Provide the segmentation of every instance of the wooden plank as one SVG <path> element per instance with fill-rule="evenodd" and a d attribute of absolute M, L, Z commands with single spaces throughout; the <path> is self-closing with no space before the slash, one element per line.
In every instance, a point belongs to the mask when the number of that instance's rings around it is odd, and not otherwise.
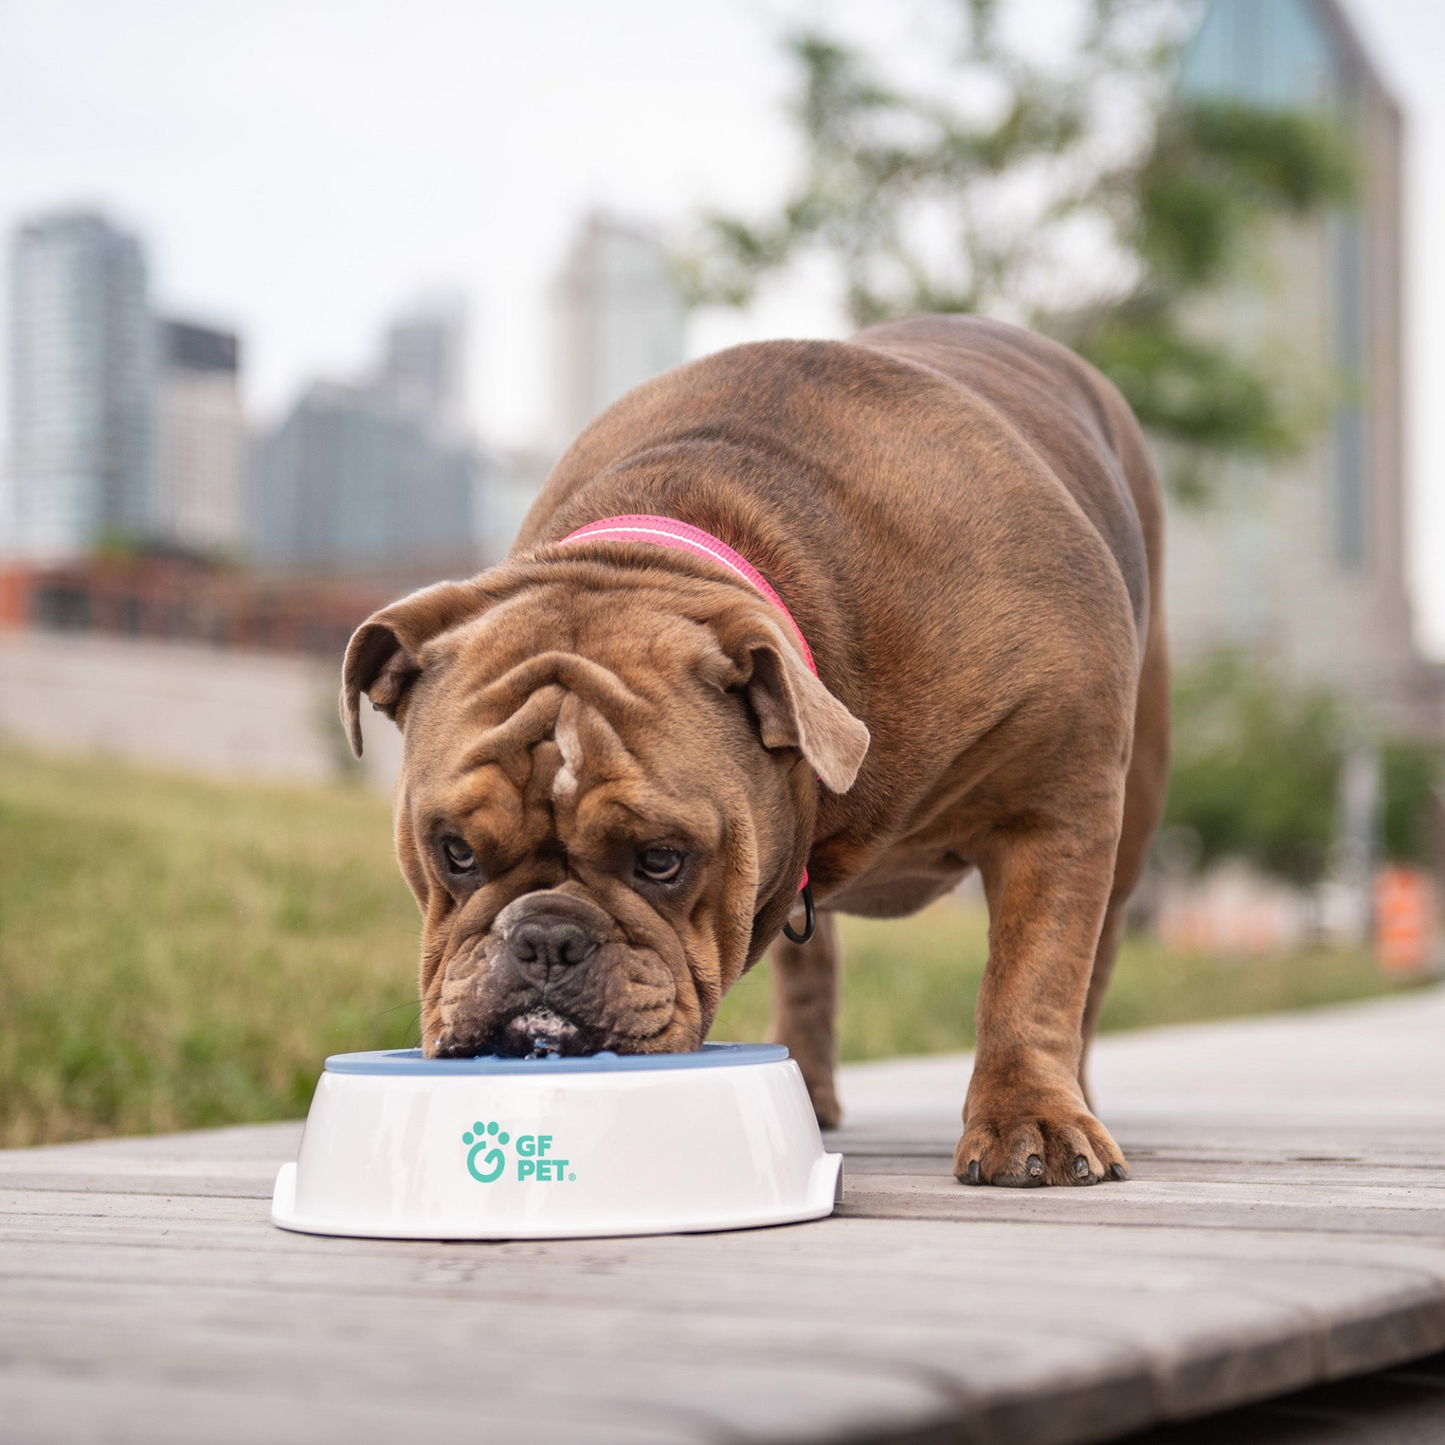
<path fill-rule="evenodd" d="M 23 1440 L 363 1440 L 433 1429 L 532 1439 L 798 1441 L 959 1439 L 1064 1445 L 1239 1403 L 1439 1349 L 1445 1335 L 1445 991 L 1350 1010 L 1109 1039 L 1099 1048 L 1097 1086 L 1136 1171 L 1130 1185 L 1029 1192 L 961 1188 L 948 1174 L 965 1059 L 905 1061 L 846 1070 L 848 1179 L 839 1215 L 817 1224 L 710 1236 L 471 1245 L 316 1239 L 275 1231 L 266 1220 L 270 1181 L 300 1137 L 294 1124 L 0 1153 L 0 1435 L 24 1421 Z"/>
<path fill-rule="evenodd" d="M 439 1438 L 486 1441 L 512 1439 L 560 1445 L 701 1445 L 723 1439 L 705 1420 L 667 1418 L 666 1411 L 632 1412 L 592 1401 L 581 1412 L 552 1399 L 539 1400 L 517 1413 L 508 1400 L 488 1393 L 479 1378 L 473 1396 L 463 1404 L 377 1398 L 373 1393 L 359 1399 L 331 1391 L 285 1394 L 264 1387 L 227 1390 L 176 1379 L 147 1384 L 108 1376 L 44 1376 L 0 1369 L 1 1438 L 31 1445 L 71 1445 L 80 1440 L 104 1440 L 109 1445 L 253 1445 L 260 1441 L 300 1445 L 337 1439 L 355 1445 L 394 1445 L 436 1432 Z"/>

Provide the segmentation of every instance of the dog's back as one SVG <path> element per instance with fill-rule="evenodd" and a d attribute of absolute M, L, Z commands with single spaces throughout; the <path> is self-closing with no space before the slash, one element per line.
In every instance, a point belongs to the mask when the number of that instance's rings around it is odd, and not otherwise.
<path fill-rule="evenodd" d="M 520 532 L 513 556 L 561 536 L 605 509 L 674 512 L 771 554 L 767 512 L 787 519 L 787 546 L 778 549 L 783 582 L 802 586 L 805 610 L 807 574 L 791 577 L 787 553 L 797 547 L 845 567 L 850 548 L 874 543 L 882 507 L 913 562 L 937 577 L 913 576 L 915 597 L 941 587 L 949 603 L 967 606 L 969 588 L 955 595 L 951 586 L 983 572 L 1001 543 L 1007 551 L 1020 528 L 1069 529 L 1049 488 L 1061 484 L 1107 548 L 1127 592 L 1140 642 L 1159 591 L 1162 515 L 1157 485 L 1139 427 L 1115 388 L 1067 348 L 1016 327 L 975 317 L 917 317 L 870 328 L 848 341 L 776 341 L 736 347 L 674 370 L 636 389 L 594 420 L 562 458 Z M 755 534 L 737 538 L 740 493 L 746 494 Z M 876 570 L 856 579 L 876 586 Z"/>
<path fill-rule="evenodd" d="M 1072 351 L 1036 333 L 978 317 L 929 316 L 882 324 L 858 333 L 852 341 L 940 372 L 992 407 L 1016 429 L 1070 491 L 1116 557 L 1134 606 L 1136 624 L 1144 625 L 1152 605 L 1158 607 L 1162 556 L 1162 510 L 1157 482 L 1139 426 L 1117 390 Z"/>

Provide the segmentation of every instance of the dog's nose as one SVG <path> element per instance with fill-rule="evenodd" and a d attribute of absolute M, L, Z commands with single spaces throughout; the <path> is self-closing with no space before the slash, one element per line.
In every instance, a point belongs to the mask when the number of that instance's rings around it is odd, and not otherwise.
<path fill-rule="evenodd" d="M 585 963 L 596 950 L 599 944 L 586 929 L 572 919 L 556 915 L 540 914 L 525 919 L 512 930 L 509 941 L 512 954 L 518 962 L 528 969 L 550 971 L 555 967 L 572 967 Z"/>

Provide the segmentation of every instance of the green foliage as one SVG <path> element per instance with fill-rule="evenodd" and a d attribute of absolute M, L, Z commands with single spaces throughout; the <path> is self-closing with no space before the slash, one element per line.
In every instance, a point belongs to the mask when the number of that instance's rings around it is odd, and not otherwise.
<path fill-rule="evenodd" d="M 1274 215 L 1308 216 L 1323 204 L 1348 202 L 1355 188 L 1352 157 L 1337 129 L 1318 115 L 1268 110 L 1224 102 L 1173 104 L 1159 116 L 1153 146 L 1138 171 L 1133 242 L 1147 262 L 1156 288 L 1210 287 L 1238 265 L 1243 250 L 1257 239 L 1258 222 Z"/>
<path fill-rule="evenodd" d="M 1164 826 L 1185 826 L 1197 836 L 1203 865 L 1227 856 L 1244 857 L 1268 872 L 1300 884 L 1314 884 L 1323 873 L 1337 825 L 1338 780 L 1350 734 L 1346 707 L 1324 688 L 1291 690 L 1272 682 L 1262 668 L 1238 653 L 1222 652 L 1179 674 L 1174 691 L 1174 760 Z M 1415 863 L 1425 859 L 1424 816 L 1432 791 L 1445 777 L 1445 762 L 1439 748 L 1406 739 L 1388 739 L 1380 744 L 1382 799 L 1378 847 L 1381 857 Z"/>
<path fill-rule="evenodd" d="M 1399 862 L 1420 863 L 1429 861 L 1425 831 L 1426 810 L 1432 793 L 1445 783 L 1445 759 L 1440 748 L 1408 740 L 1396 740 L 1382 747 L 1382 786 L 1383 792 L 1382 843 L 1385 856 Z"/>
<path fill-rule="evenodd" d="M 1103 314 L 1074 339 L 1076 348 L 1116 384 L 1145 428 L 1171 439 L 1183 452 L 1179 465 L 1197 473 L 1199 451 L 1250 451 L 1262 455 L 1288 454 L 1299 441 L 1307 417 L 1263 364 L 1227 354 L 1219 345 L 1197 339 L 1182 329 L 1173 308 L 1150 297 L 1137 296 Z"/>
<path fill-rule="evenodd" d="M 62 763 L 0 748 L 0 1145 L 290 1117 L 303 1113 L 326 1053 L 415 1042 L 417 912 L 392 858 L 386 804 L 351 790 L 250 788 L 154 775 L 105 763 Z"/>
<path fill-rule="evenodd" d="M 111 525 L 103 529 L 93 543 L 92 554 L 96 559 L 113 563 L 133 561 L 145 552 L 143 540 L 131 530 Z"/>
<path fill-rule="evenodd" d="M 1226 856 L 1245 857 L 1266 871 L 1303 885 L 1322 877 L 1335 834 L 1337 782 L 1346 740 L 1344 719 L 1335 698 L 1320 689 L 1293 694 L 1272 684 L 1261 670 L 1237 654 L 1221 653 L 1179 677 L 1174 698 L 1175 753 L 1164 825 L 1189 827 L 1198 836 L 1204 865 Z"/>
<path fill-rule="evenodd" d="M 1206 458 L 1229 452 L 1274 456 L 1300 446 L 1319 419 L 1280 359 L 1193 325 L 1190 304 L 1227 281 L 1245 282 L 1267 224 L 1350 202 L 1355 190 L 1354 148 L 1328 117 L 1180 98 L 1171 83 L 1184 25 L 1194 9 L 1175 0 L 1085 0 L 1085 31 L 1066 69 L 1051 69 L 1006 42 L 997 4 L 976 0 L 960 7 L 946 97 L 887 86 L 861 55 L 831 36 L 809 32 L 786 41 L 800 80 L 792 109 L 807 157 L 800 183 L 771 219 L 704 216 L 704 239 L 682 267 L 694 304 L 744 305 L 763 277 L 806 253 L 824 253 L 839 265 L 852 319 L 859 325 L 922 312 L 984 312 L 1022 320 L 1071 344 L 1116 381 L 1147 427 L 1173 443 L 1180 478 L 1199 478 Z"/>
<path fill-rule="evenodd" d="M 845 1061 L 964 1049 L 974 1044 L 974 1007 L 987 956 L 987 918 L 983 909 L 948 901 L 908 920 L 841 919 L 844 961 L 839 1026 L 840 1054 Z M 1377 969 L 1367 951 L 1309 947 L 1271 956 L 1244 959 L 1173 953 L 1148 936 L 1130 935 L 1124 939 L 1101 1021 L 1103 1031 L 1239 1016 L 1337 1003 L 1381 994 L 1399 986 Z M 761 1040 L 768 1035 L 769 966 L 764 961 L 739 983 L 724 1001 L 713 1034 L 722 1039 Z"/>

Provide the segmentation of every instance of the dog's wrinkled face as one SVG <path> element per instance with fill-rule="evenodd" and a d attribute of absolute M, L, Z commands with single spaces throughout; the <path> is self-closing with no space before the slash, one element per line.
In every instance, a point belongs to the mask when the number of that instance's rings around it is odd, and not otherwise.
<path fill-rule="evenodd" d="M 784 920 L 805 860 L 812 822 L 815 772 L 846 788 L 867 748 L 867 731 L 808 674 L 762 603 L 733 603 L 730 617 L 700 621 L 645 587 L 582 597 L 575 586 L 536 586 L 492 605 L 467 601 L 464 585 L 449 583 L 393 605 L 359 630 L 349 650 L 342 704 L 352 722 L 361 689 L 404 726 L 405 754 L 396 800 L 397 856 L 423 911 L 422 1038 L 427 1055 L 676 1051 L 698 1048 L 724 994 Z"/>

